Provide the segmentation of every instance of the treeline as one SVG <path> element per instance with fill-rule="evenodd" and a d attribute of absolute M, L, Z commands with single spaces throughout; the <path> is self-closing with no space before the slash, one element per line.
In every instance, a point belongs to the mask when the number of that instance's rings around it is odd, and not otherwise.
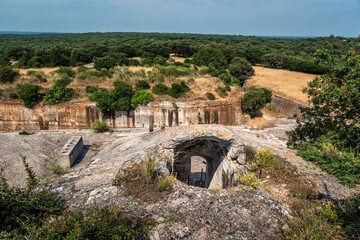
<path fill-rule="evenodd" d="M 335 61 L 344 53 L 355 46 L 357 39 L 330 36 L 326 37 L 303 39 L 291 39 L 225 35 L 178 34 L 158 33 L 88 33 L 84 34 L 54 34 L 20 35 L 4 34 L 0 35 L 0 64 L 5 65 L 12 61 L 17 61 L 17 67 L 40 67 L 73 66 L 94 62 L 96 58 L 111 57 L 120 65 L 152 65 L 157 57 L 162 57 L 168 59 L 171 53 L 185 57 L 191 57 L 202 48 L 210 47 L 221 51 L 229 64 L 234 57 L 242 57 L 246 59 L 253 65 L 262 63 L 263 56 L 267 54 L 277 54 L 288 57 L 302 60 L 307 62 L 311 60 L 318 49 L 326 49 Z M 133 57 L 142 57 L 142 62 L 133 61 Z M 304 69 L 295 67 L 295 71 Z"/>

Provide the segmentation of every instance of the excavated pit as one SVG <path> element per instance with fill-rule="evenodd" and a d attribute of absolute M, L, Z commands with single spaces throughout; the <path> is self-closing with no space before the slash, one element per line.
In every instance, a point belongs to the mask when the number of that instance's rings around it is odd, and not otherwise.
<path fill-rule="evenodd" d="M 225 187 L 223 183 L 222 184 L 223 177 L 214 178 L 215 175 L 222 175 L 223 171 L 219 167 L 224 160 L 228 161 L 226 157 L 228 150 L 231 145 L 230 141 L 223 140 L 216 137 L 207 136 L 205 137 L 200 137 L 178 144 L 174 149 L 174 154 L 173 171 L 177 179 L 189 185 L 200 187 L 209 188 L 209 186 L 216 186 L 220 185 Z"/>

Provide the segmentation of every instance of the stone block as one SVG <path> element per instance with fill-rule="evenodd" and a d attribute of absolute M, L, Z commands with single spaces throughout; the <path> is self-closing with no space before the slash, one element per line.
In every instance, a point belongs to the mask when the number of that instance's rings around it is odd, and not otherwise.
<path fill-rule="evenodd" d="M 59 165 L 64 168 L 70 168 L 78 157 L 82 152 L 84 148 L 83 144 L 83 140 L 82 137 L 78 136 L 72 136 L 67 142 L 62 149 L 59 154 Z"/>

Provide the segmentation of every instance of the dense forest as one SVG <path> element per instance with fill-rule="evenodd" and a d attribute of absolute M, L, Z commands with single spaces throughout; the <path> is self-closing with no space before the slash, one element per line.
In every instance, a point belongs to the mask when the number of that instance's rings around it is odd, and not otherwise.
<path fill-rule="evenodd" d="M 326 54 L 331 57 L 322 63 L 333 63 L 348 50 L 356 46 L 357 39 L 353 38 L 334 37 L 302 38 L 291 39 L 248 36 L 219 35 L 186 34 L 164 33 L 87 33 L 83 34 L 38 34 L 30 35 L 4 34 L 0 35 L 0 61 L 17 60 L 19 67 L 33 67 L 74 66 L 92 62 L 97 57 L 111 56 L 116 59 L 121 58 L 143 57 L 148 59 L 144 63 L 151 64 L 154 57 L 161 56 L 167 58 L 171 52 L 184 57 L 190 57 L 200 49 L 206 47 L 211 47 L 222 52 L 228 63 L 235 57 L 243 57 L 253 64 L 265 63 L 264 55 L 277 54 L 278 58 L 289 57 L 308 61 L 317 56 Z M 124 63 L 130 64 L 126 60 Z"/>

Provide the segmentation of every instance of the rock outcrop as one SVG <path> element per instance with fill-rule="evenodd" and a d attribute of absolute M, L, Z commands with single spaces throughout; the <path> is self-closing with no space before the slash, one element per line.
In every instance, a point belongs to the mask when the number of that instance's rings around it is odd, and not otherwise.
<path fill-rule="evenodd" d="M 250 145 L 256 148 L 268 148 L 291 164 L 297 167 L 298 173 L 314 182 L 321 198 L 336 200 L 342 200 L 350 196 L 359 189 L 350 189 L 339 183 L 336 178 L 318 170 L 316 167 L 296 156 L 294 151 L 287 149 L 283 141 L 274 135 L 280 135 L 282 125 L 278 126 L 276 130 L 268 129 L 257 131 L 251 130 L 244 127 L 227 127 L 220 125 L 198 125 L 194 126 L 168 128 L 165 130 L 156 130 L 152 133 L 143 130 L 127 129 L 122 132 L 95 134 L 88 130 L 59 132 L 43 131 L 34 135 L 26 136 L 20 136 L 13 133 L 5 133 L 1 134 L 0 144 L 7 144 L 7 149 L 1 149 L 2 158 L 0 165 L 7 178 L 17 178 L 17 182 L 24 181 L 25 175 L 19 175 L 20 164 L 14 164 L 18 152 L 28 156 L 30 165 L 38 162 L 38 167 L 34 167 L 36 172 L 47 167 L 50 163 L 52 152 L 56 152 L 72 136 L 82 136 L 88 153 L 68 173 L 51 181 L 47 188 L 60 196 L 71 209 L 77 210 L 91 206 L 117 205 L 122 207 L 132 215 L 142 217 L 151 217 L 160 223 L 151 234 L 151 239 L 273 239 L 281 235 L 282 222 L 278 220 L 287 215 L 289 210 L 285 202 L 260 188 L 252 192 L 241 186 L 212 190 L 190 186 L 179 180 L 175 181 L 173 191 L 168 198 L 149 204 L 142 203 L 125 194 L 125 190 L 120 186 L 113 186 L 112 181 L 122 170 L 144 160 L 149 149 L 156 150 L 169 157 L 177 151 L 186 151 L 190 154 L 198 154 L 210 161 L 212 155 L 216 161 L 221 160 L 216 169 L 226 170 L 218 172 L 222 176 L 230 176 L 229 171 L 232 167 L 220 165 L 231 159 L 236 166 L 243 167 L 242 154 L 242 146 Z M 284 129 L 287 124 L 287 119 L 283 123 Z M 222 178 L 222 187 L 226 187 Z M 216 178 L 217 170 L 212 179 Z M 208 143 L 211 147 L 207 148 Z"/>

